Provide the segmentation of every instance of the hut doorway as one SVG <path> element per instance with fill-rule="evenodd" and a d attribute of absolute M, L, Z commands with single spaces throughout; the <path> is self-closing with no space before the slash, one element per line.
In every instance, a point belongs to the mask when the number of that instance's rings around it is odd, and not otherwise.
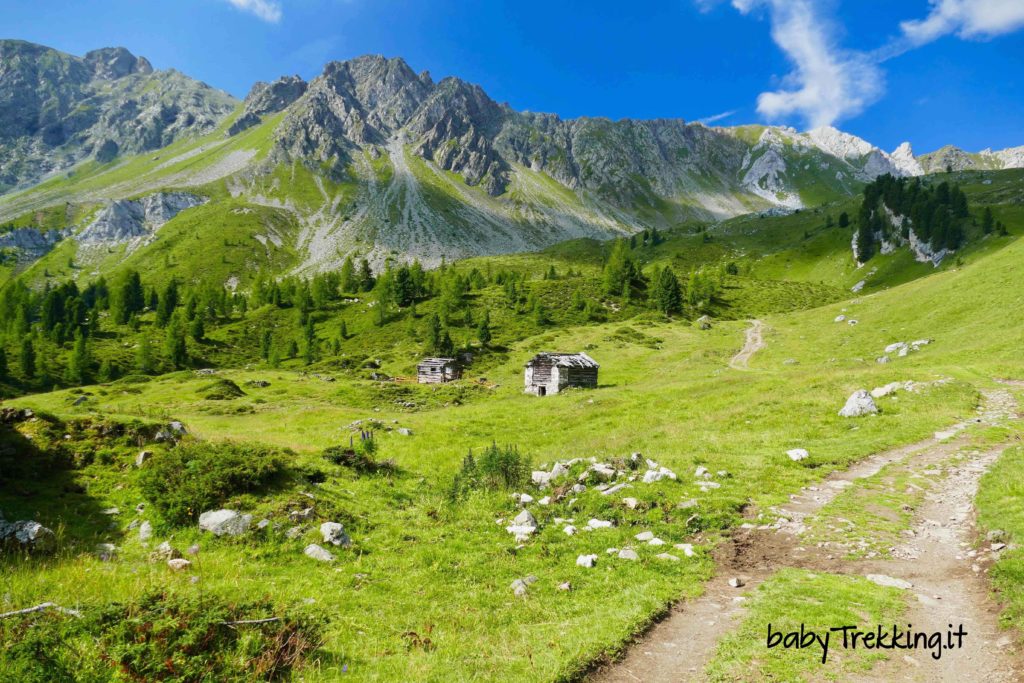
<path fill-rule="evenodd" d="M 538 389 L 538 396 L 542 397 L 546 395 L 546 387 L 542 386 L 541 385 Z"/>

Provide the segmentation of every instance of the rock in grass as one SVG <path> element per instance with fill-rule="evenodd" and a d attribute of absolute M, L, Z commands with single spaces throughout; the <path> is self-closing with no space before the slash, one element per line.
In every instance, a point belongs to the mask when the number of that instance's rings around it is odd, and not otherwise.
<path fill-rule="evenodd" d="M 335 558 L 328 550 L 316 544 L 310 544 L 304 548 L 304 554 L 308 557 L 323 562 L 333 562 Z"/>
<path fill-rule="evenodd" d="M 613 522 L 610 521 L 597 519 L 595 518 L 588 521 L 587 525 L 590 529 L 597 530 L 595 529 L 609 528 L 613 526 Z"/>
<path fill-rule="evenodd" d="M 136 468 L 141 468 L 146 461 L 153 456 L 152 451 L 148 450 L 141 450 L 137 455 L 134 462 Z"/>
<path fill-rule="evenodd" d="M 308 507 L 297 511 L 293 511 L 288 514 L 289 520 L 296 523 L 313 519 L 315 516 L 315 511 L 313 507 Z"/>
<path fill-rule="evenodd" d="M 6 522 L 0 515 L 0 545 L 8 543 L 32 552 L 50 552 L 56 547 L 56 537 L 52 530 L 33 520 L 22 520 L 14 522 Z"/>
<path fill-rule="evenodd" d="M 634 510 L 638 508 L 640 504 L 639 499 L 628 497 L 621 500 L 629 509 Z"/>
<path fill-rule="evenodd" d="M 867 390 L 861 389 L 854 392 L 848 399 L 843 408 L 839 411 L 838 415 L 844 417 L 856 417 L 878 413 L 878 409 L 873 399 Z"/>
<path fill-rule="evenodd" d="M 743 587 L 745 584 L 745 580 L 740 577 L 734 577 L 729 579 L 728 583 L 730 587 L 737 588 Z"/>
<path fill-rule="evenodd" d="M 675 562 L 679 562 L 680 558 L 674 555 L 667 553 L 661 553 L 657 555 L 656 554 L 656 558 L 662 560 Z"/>
<path fill-rule="evenodd" d="M 167 560 L 176 559 L 181 557 L 181 553 L 171 545 L 167 540 L 158 545 L 154 552 L 149 556 L 154 560 Z"/>
<path fill-rule="evenodd" d="M 406 436 L 411 436 L 414 434 L 410 428 L 402 427 L 396 430 L 399 435 Z"/>
<path fill-rule="evenodd" d="M 108 543 L 100 543 L 96 545 L 95 550 L 99 558 L 104 561 L 109 561 L 114 559 L 117 554 L 117 548 L 114 544 Z"/>
<path fill-rule="evenodd" d="M 577 528 L 571 524 L 567 525 L 563 528 L 563 533 L 570 536 L 577 534 Z"/>
<path fill-rule="evenodd" d="M 525 597 L 527 594 L 528 586 L 537 581 L 537 576 L 531 575 L 526 577 L 514 580 L 510 586 L 514 594 L 518 597 Z"/>
<path fill-rule="evenodd" d="M 805 459 L 809 457 L 809 452 L 805 449 L 799 448 L 791 449 L 786 452 L 787 456 L 792 460 L 796 462 Z"/>
<path fill-rule="evenodd" d="M 585 568 L 592 568 L 596 566 L 598 558 L 597 554 L 590 554 L 586 555 L 581 555 L 577 557 L 576 564 L 577 566 Z"/>
<path fill-rule="evenodd" d="M 877 574 L 870 574 L 865 577 L 870 581 L 880 586 L 896 588 L 902 590 L 906 590 L 912 588 L 913 584 L 907 581 L 885 575 Z"/>
<path fill-rule="evenodd" d="M 246 532 L 251 524 L 252 516 L 228 509 L 202 512 L 199 519 L 199 528 L 219 536 L 225 535 L 237 536 Z"/>
<path fill-rule="evenodd" d="M 639 556 L 636 551 L 630 548 L 627 548 L 620 550 L 617 556 L 620 559 L 626 560 L 633 561 L 639 560 Z"/>
<path fill-rule="evenodd" d="M 654 546 L 658 546 L 665 545 L 665 541 L 659 538 L 655 537 L 647 541 L 648 545 Z"/>
<path fill-rule="evenodd" d="M 686 557 L 695 557 L 695 552 L 692 544 L 683 543 L 681 544 L 676 544 L 674 547 L 679 550 L 681 550 Z"/>
<path fill-rule="evenodd" d="M 170 569 L 174 571 L 184 571 L 190 568 L 191 562 L 188 560 L 181 558 L 175 558 L 167 560 L 167 564 Z"/>
<path fill-rule="evenodd" d="M 351 540 L 348 534 L 346 533 L 342 524 L 335 522 L 326 522 L 320 525 L 320 531 L 324 541 L 336 546 L 347 547 L 351 547 Z"/>
<path fill-rule="evenodd" d="M 138 535 L 141 541 L 145 541 L 149 540 L 152 536 L 152 524 L 148 521 L 143 521 L 139 527 Z"/>
<path fill-rule="evenodd" d="M 655 537 L 652 531 L 645 531 L 635 535 L 634 538 L 639 541 L 643 541 L 644 542 L 652 540 Z"/>
<path fill-rule="evenodd" d="M 572 587 L 570 582 L 564 582 L 557 585 L 557 590 L 562 591 L 571 591 Z"/>

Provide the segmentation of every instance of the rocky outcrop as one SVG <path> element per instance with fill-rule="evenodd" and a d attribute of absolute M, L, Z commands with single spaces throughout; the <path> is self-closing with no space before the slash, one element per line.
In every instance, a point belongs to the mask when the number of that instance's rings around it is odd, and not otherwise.
<path fill-rule="evenodd" d="M 0 234 L 0 249 L 12 249 L 19 260 L 33 260 L 47 253 L 62 239 L 67 236 L 68 232 L 53 230 L 43 231 L 33 228 L 14 228 Z"/>
<path fill-rule="evenodd" d="M 845 405 L 838 413 L 840 417 L 858 417 L 866 415 L 878 413 L 878 409 L 870 393 L 866 390 L 862 389 L 854 392 L 848 399 Z"/>
<path fill-rule="evenodd" d="M 174 71 L 154 71 L 149 62 L 123 48 L 102 48 L 77 57 L 25 41 L 0 39 L 0 192 L 37 180 L 45 174 L 64 169 L 92 156 L 105 163 L 119 155 L 158 149 L 183 137 L 211 131 L 238 103 L 231 96 Z"/>
<path fill-rule="evenodd" d="M 243 534 L 248 530 L 251 524 L 252 516 L 248 514 L 242 514 L 236 511 L 227 509 L 203 512 L 199 518 L 199 529 L 213 533 L 217 536 L 227 535 L 236 536 Z"/>
<path fill-rule="evenodd" d="M 244 102 L 244 108 L 238 119 L 228 128 L 227 135 L 232 136 L 259 123 L 265 115 L 281 111 L 293 103 L 307 91 L 308 83 L 297 75 L 282 77 L 272 83 L 258 82 L 254 85 Z"/>
<path fill-rule="evenodd" d="M 7 522 L 0 513 L 0 548 L 8 547 L 30 552 L 43 553 L 52 551 L 56 544 L 56 537 L 52 530 L 33 520 L 21 520 L 13 522 Z"/>
<path fill-rule="evenodd" d="M 110 202 L 99 213 L 92 223 L 82 230 L 77 237 L 80 243 L 86 245 L 107 245 L 128 243 L 152 236 L 157 230 L 183 210 L 206 203 L 206 198 L 187 193 L 156 193 L 137 200 L 119 200 Z"/>

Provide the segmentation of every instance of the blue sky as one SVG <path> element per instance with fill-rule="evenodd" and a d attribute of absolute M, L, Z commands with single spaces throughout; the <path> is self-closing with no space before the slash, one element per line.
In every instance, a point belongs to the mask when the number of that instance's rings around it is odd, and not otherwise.
<path fill-rule="evenodd" d="M 949 143 L 971 150 L 1024 145 L 1024 0 L 638 0 L 632 3 L 591 1 L 484 0 L 474 3 L 445 0 L 106 0 L 102 2 L 0 0 L 1 37 L 26 39 L 77 54 L 100 46 L 122 45 L 150 59 L 157 68 L 174 68 L 242 97 L 254 81 L 295 73 L 311 79 L 326 61 L 373 53 L 404 57 L 415 70 L 429 70 L 436 79 L 452 74 L 481 85 L 493 98 L 523 109 L 573 116 L 714 118 L 721 125 L 761 122 L 782 123 L 801 128 L 831 123 L 889 150 L 908 139 L 918 154 Z"/>

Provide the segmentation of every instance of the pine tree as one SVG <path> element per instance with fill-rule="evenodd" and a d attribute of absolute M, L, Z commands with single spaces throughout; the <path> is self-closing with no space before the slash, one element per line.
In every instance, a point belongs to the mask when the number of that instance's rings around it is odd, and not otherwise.
<path fill-rule="evenodd" d="M 655 300 L 658 310 L 666 314 L 676 313 L 680 311 L 682 306 L 682 295 L 679 281 L 671 268 L 666 267 L 661 270 L 656 283 L 655 294 Z"/>
<path fill-rule="evenodd" d="M 994 223 L 994 217 L 990 207 L 985 207 L 982 220 L 982 228 L 983 234 L 989 234 L 993 231 Z"/>
<path fill-rule="evenodd" d="M 136 371 L 142 374 L 149 374 L 153 373 L 155 368 L 148 338 L 143 335 L 136 349 L 135 356 L 135 367 Z"/>
<path fill-rule="evenodd" d="M 492 336 L 490 328 L 490 321 L 489 312 L 486 308 L 477 328 L 477 337 L 483 347 L 486 348 L 492 340 Z"/>
<path fill-rule="evenodd" d="M 430 316 L 427 327 L 427 347 L 430 353 L 439 353 L 442 337 L 442 325 L 439 316 L 435 313 Z"/>
<path fill-rule="evenodd" d="M 188 363 L 188 355 L 185 331 L 185 325 L 180 316 L 176 313 L 172 318 L 167 329 L 164 346 L 164 350 L 167 361 L 174 369 L 181 369 Z M 200 319 L 197 315 L 195 319 Z"/>
<path fill-rule="evenodd" d="M 91 366 L 91 357 L 88 344 L 88 339 L 81 331 L 77 331 L 75 338 L 75 343 L 71 355 L 67 369 L 67 378 L 70 384 L 86 384 L 89 378 Z"/>
<path fill-rule="evenodd" d="M 190 324 L 189 331 L 190 336 L 198 343 L 204 342 L 205 337 L 205 327 L 202 315 L 197 315 Z"/>
<path fill-rule="evenodd" d="M 104 359 L 100 364 L 98 372 L 98 380 L 101 382 L 108 382 L 116 379 L 118 371 L 110 360 L 111 359 Z"/>
<path fill-rule="evenodd" d="M 348 333 L 346 321 L 343 319 L 340 324 L 340 337 L 343 341 L 348 339 Z"/>
<path fill-rule="evenodd" d="M 351 256 L 347 256 L 343 264 L 340 274 L 340 287 L 341 291 L 349 294 L 357 292 L 359 288 L 358 282 L 355 276 L 355 268 Z"/>
<path fill-rule="evenodd" d="M 368 260 L 364 258 L 360 262 L 358 278 L 360 290 L 369 291 L 373 289 L 375 282 L 374 276 Z"/>
<path fill-rule="evenodd" d="M 25 378 L 30 380 L 35 376 L 36 364 L 36 356 L 34 346 L 31 337 L 25 336 L 22 340 L 19 352 L 19 368 L 22 374 Z"/>
<path fill-rule="evenodd" d="M 314 322 L 310 317 L 304 330 L 304 360 L 307 366 L 311 364 L 315 361 L 317 343 Z"/>
<path fill-rule="evenodd" d="M 156 308 L 156 324 L 161 327 L 166 327 L 170 320 L 171 316 L 179 303 L 178 285 L 176 280 L 172 278 L 159 298 L 158 304 Z"/>
<path fill-rule="evenodd" d="M 447 329 L 442 332 L 438 349 L 438 354 L 443 357 L 450 357 L 454 355 L 454 345 Z"/>
<path fill-rule="evenodd" d="M 0 380 L 7 380 L 9 377 L 9 371 L 7 355 L 6 351 L 0 343 Z"/>
<path fill-rule="evenodd" d="M 849 225 L 849 217 L 846 211 L 840 213 L 838 221 L 839 228 L 847 228 Z"/>
<path fill-rule="evenodd" d="M 272 332 L 268 329 L 264 329 L 261 335 L 260 344 L 260 351 L 261 357 L 265 360 L 269 360 L 272 344 Z"/>

